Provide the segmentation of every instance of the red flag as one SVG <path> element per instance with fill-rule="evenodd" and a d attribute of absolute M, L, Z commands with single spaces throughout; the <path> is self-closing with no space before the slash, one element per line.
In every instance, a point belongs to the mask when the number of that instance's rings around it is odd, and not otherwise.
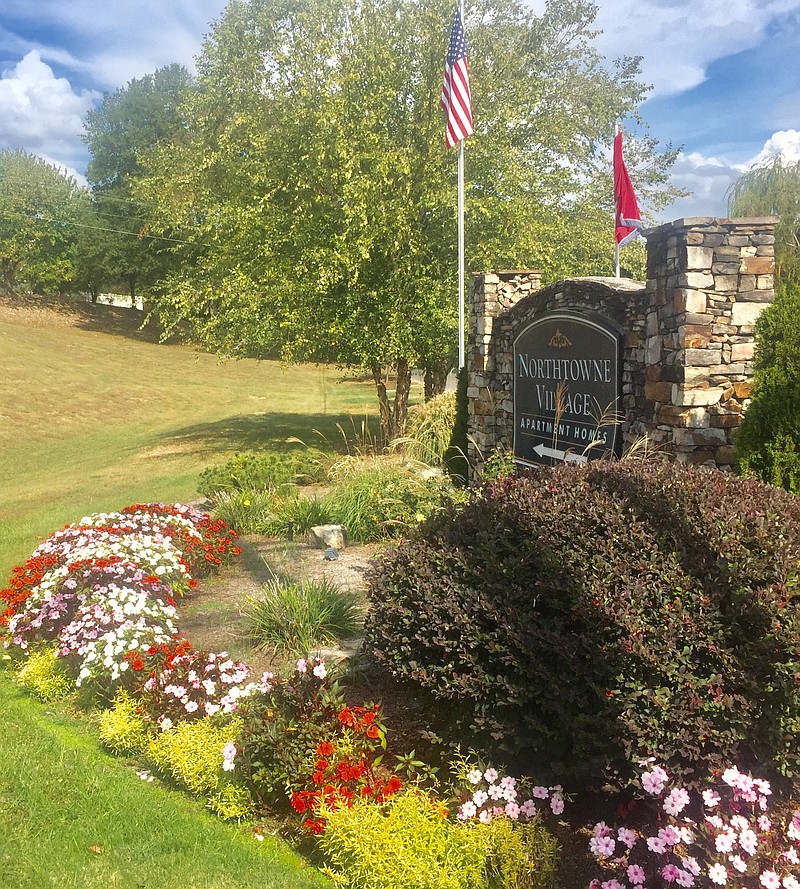
<path fill-rule="evenodd" d="M 441 97 L 441 105 L 446 115 L 446 144 L 449 149 L 473 133 L 471 97 L 467 64 L 465 35 L 459 7 L 457 8 L 452 19 L 449 45 L 444 74 L 444 79 Z"/>
<path fill-rule="evenodd" d="M 622 132 L 615 135 L 613 150 L 613 169 L 614 195 L 616 207 L 616 243 L 620 246 L 625 246 L 641 234 L 642 224 L 636 198 L 630 178 L 624 163 L 622 147 Z"/>

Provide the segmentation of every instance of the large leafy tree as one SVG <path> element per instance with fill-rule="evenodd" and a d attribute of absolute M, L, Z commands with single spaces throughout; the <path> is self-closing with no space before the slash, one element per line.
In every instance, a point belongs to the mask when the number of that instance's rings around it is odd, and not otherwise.
<path fill-rule="evenodd" d="M 125 87 L 105 96 L 99 107 L 90 111 L 86 118 L 84 139 L 91 153 L 87 174 L 92 194 L 92 204 L 83 223 L 86 234 L 81 252 L 80 278 L 91 291 L 102 285 L 125 286 L 133 298 L 139 289 L 146 289 L 166 275 L 172 262 L 171 242 L 149 233 L 150 208 L 135 199 L 133 193 L 134 183 L 142 173 L 142 159 L 161 142 L 179 136 L 185 125 L 180 110 L 186 92 L 193 82 L 185 67 L 173 64 L 141 78 L 131 80 Z"/>
<path fill-rule="evenodd" d="M 778 216 L 775 247 L 777 288 L 775 301 L 760 317 L 756 327 L 757 350 L 754 362 L 754 385 L 751 402 L 737 437 L 740 470 L 800 494 L 800 161 L 790 162 L 776 156 L 765 163 L 754 167 L 735 181 L 728 194 L 730 216 Z"/>
<path fill-rule="evenodd" d="M 86 203 L 86 196 L 72 177 L 40 158 L 20 150 L 1 150 L 0 155 L 0 290 L 11 294 L 21 287 L 34 292 L 51 292 L 62 289 L 73 280 L 76 255 L 76 224 Z"/>
<path fill-rule="evenodd" d="M 779 282 L 800 284 L 800 161 L 786 161 L 779 154 L 763 164 L 754 167 L 734 182 L 728 193 L 728 207 L 731 216 L 753 216 L 774 215 L 780 217 L 776 229 L 776 269 Z"/>
<path fill-rule="evenodd" d="M 203 48 L 196 90 L 189 91 L 182 111 L 186 132 L 147 155 L 148 176 L 138 181 L 137 194 L 143 201 L 158 201 L 154 226 L 193 241 L 201 252 L 170 277 L 158 307 L 167 322 L 188 318 L 206 343 L 231 354 L 261 354 L 276 349 L 294 360 L 329 360 L 369 369 L 377 385 L 384 432 L 393 436 L 404 423 L 411 367 L 419 364 L 432 373 L 452 365 L 456 341 L 456 154 L 445 150 L 439 99 L 451 0 L 232 0 Z M 467 258 L 470 268 L 529 266 L 542 268 L 548 278 L 609 271 L 613 252 L 609 166 L 604 150 L 618 115 L 633 119 L 646 91 L 638 81 L 638 60 L 626 59 L 608 67 L 590 44 L 595 7 L 583 0 L 552 2 L 538 19 L 513 0 L 479 0 L 467 16 L 476 131 L 467 146 Z M 658 154 L 652 141 L 642 136 L 630 161 L 639 174 L 640 195 L 656 204 L 669 199 L 666 179 L 673 152 Z M 396 379 L 394 400 L 386 384 L 387 367 Z"/>

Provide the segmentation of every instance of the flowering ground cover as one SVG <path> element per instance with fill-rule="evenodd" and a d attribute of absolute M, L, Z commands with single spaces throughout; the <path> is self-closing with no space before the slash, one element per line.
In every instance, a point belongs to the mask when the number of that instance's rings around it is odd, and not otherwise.
<path fill-rule="evenodd" d="M 206 806 L 223 818 L 248 824 L 249 839 L 263 837 L 262 820 L 268 812 L 282 817 L 301 842 L 316 841 L 325 855 L 325 871 L 335 884 L 352 888 L 545 887 L 555 868 L 556 844 L 548 827 L 564 816 L 570 798 L 561 787 L 507 774 L 469 753 L 454 759 L 449 778 L 432 779 L 434 770 L 416 771 L 432 780 L 409 783 L 411 755 L 400 757 L 394 771 L 384 760 L 387 729 L 381 705 L 347 701 L 322 657 L 299 658 L 285 675 L 253 675 L 249 666 L 222 652 L 198 650 L 179 631 L 180 602 L 196 586 L 196 578 L 225 564 L 240 552 L 235 533 L 220 521 L 189 506 L 137 503 L 117 513 L 91 515 L 51 535 L 16 569 L 0 595 L 6 647 L 16 661 L 18 678 L 45 699 L 74 688 L 99 708 L 100 737 L 110 749 L 137 757 L 139 779 L 149 785 L 156 773 L 204 798 Z M 637 784 L 643 798 L 620 813 L 621 824 L 597 823 L 584 845 L 597 864 L 597 875 L 585 881 L 591 889 L 662 889 L 667 886 L 750 889 L 800 889 L 800 811 L 771 808 L 772 787 L 763 779 L 740 772 L 734 765 L 712 776 L 702 792 L 671 782 L 666 770 L 648 760 Z M 103 862 L 103 879 L 110 880 L 102 843 L 87 844 Z M 13 854 L 1 865 L 20 867 Z"/>

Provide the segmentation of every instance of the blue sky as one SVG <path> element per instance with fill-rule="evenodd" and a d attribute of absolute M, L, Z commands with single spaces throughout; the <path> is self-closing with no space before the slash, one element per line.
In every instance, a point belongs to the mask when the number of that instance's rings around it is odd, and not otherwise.
<path fill-rule="evenodd" d="M 780 152 L 789 161 L 800 160 L 800 0 L 595 0 L 598 9 L 596 46 L 610 59 L 622 55 L 643 56 L 643 80 L 654 87 L 641 112 L 659 141 L 684 147 L 673 173 L 674 183 L 694 193 L 658 215 L 659 222 L 692 215 L 725 215 L 725 191 L 734 179 L 753 164 Z M 80 137 L 84 115 L 108 93 L 164 65 L 179 61 L 191 69 L 212 22 L 224 10 L 225 0 L 63 0 L 2 0 L 0 11 L 0 148 L 19 147 L 83 176 L 88 158 Z M 543 10 L 546 0 L 526 0 L 535 12 Z"/>

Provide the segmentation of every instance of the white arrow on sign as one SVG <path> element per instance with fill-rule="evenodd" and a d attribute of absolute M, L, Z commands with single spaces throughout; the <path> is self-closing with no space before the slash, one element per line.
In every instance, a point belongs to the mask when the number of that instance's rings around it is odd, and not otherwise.
<path fill-rule="evenodd" d="M 548 447 L 542 444 L 538 444 L 532 450 L 540 457 L 548 457 L 566 462 L 570 462 L 583 463 L 588 462 L 588 457 L 585 455 L 568 452 L 555 448 Z"/>

